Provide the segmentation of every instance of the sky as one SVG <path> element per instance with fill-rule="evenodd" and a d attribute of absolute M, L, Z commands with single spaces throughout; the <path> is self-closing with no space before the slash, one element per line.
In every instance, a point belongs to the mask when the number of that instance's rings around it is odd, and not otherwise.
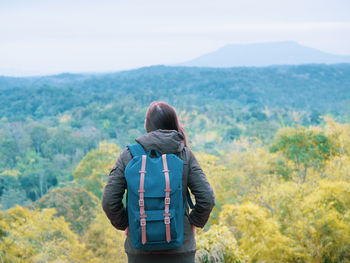
<path fill-rule="evenodd" d="M 227 44 L 279 41 L 296 41 L 300 44 L 319 49 L 328 53 L 350 55 L 350 0 L 200 0 L 47 0 L 0 0 L 0 75 L 20 76 L 54 74 L 65 72 L 108 72 L 162 64 L 170 65 L 186 61 L 215 50 Z"/>

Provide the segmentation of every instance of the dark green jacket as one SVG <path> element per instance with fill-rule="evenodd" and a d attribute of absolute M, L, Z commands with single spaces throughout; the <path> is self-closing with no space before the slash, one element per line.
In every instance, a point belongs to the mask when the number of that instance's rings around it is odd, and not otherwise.
<path fill-rule="evenodd" d="M 192 151 L 188 148 L 184 146 L 183 136 L 175 130 L 158 130 L 145 134 L 135 140 L 142 145 L 147 152 L 152 149 L 156 150 L 162 154 L 176 153 L 183 161 L 184 165 L 182 182 L 183 186 L 183 197 L 186 198 L 186 188 L 190 189 L 195 198 L 195 207 L 189 214 L 187 206 L 184 226 L 184 241 L 181 247 L 171 250 L 164 251 L 161 253 L 181 253 L 192 252 L 196 250 L 196 245 L 191 226 L 192 224 L 203 229 L 215 204 L 215 198 L 214 193 Z M 107 184 L 104 190 L 102 200 L 102 205 L 105 212 L 114 227 L 120 230 L 125 230 L 128 225 L 128 220 L 127 211 L 122 202 L 123 196 L 127 186 L 126 180 L 124 176 L 124 170 L 128 163 L 132 158 L 128 148 L 125 148 L 120 155 L 116 163 L 113 167 L 109 175 Z M 132 254 L 153 253 L 132 248 L 130 237 L 127 237 L 125 243 L 125 252 Z"/>

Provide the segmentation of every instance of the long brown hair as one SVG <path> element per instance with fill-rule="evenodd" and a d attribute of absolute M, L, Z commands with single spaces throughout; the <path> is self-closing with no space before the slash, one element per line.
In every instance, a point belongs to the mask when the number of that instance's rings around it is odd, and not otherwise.
<path fill-rule="evenodd" d="M 158 129 L 171 130 L 175 130 L 179 132 L 184 138 L 184 143 L 188 148 L 188 143 L 184 128 L 181 125 L 178 119 L 175 109 L 170 105 L 164 102 L 153 101 L 150 105 L 146 113 L 145 128 L 147 132 L 154 131 Z"/>

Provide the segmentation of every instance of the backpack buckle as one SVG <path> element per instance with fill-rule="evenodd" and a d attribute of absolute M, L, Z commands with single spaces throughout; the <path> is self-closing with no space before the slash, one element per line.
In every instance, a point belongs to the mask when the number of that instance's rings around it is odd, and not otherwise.
<path fill-rule="evenodd" d="M 165 200 L 165 205 L 170 205 L 170 197 L 166 197 Z"/>
<path fill-rule="evenodd" d="M 165 217 L 164 220 L 164 222 L 166 225 L 170 224 L 170 218 L 169 217 Z"/>
<path fill-rule="evenodd" d="M 142 207 L 144 206 L 144 199 L 141 199 L 137 202 L 139 202 L 139 206 Z"/>
<path fill-rule="evenodd" d="M 140 225 L 142 226 L 146 226 L 146 219 L 144 218 L 143 217 L 140 221 Z"/>

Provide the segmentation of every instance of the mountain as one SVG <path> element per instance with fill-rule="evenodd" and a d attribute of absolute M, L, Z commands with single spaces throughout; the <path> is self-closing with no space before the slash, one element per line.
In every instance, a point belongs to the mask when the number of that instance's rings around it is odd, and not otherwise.
<path fill-rule="evenodd" d="M 284 42 L 272 42 L 249 44 L 235 44 L 227 45 L 215 51 L 186 62 L 178 64 L 178 66 L 212 67 L 224 67 L 247 66 L 258 66 L 281 65 L 290 65 L 307 64 L 322 63 L 326 64 L 345 63 L 350 63 L 350 56 L 336 55 L 323 52 L 319 50 L 301 45 L 293 41 L 288 41 Z"/>

